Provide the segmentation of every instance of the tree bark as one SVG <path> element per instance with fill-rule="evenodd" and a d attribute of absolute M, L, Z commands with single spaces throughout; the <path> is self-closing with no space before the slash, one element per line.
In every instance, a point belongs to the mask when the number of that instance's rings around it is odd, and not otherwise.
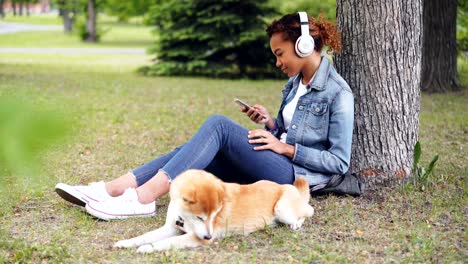
<path fill-rule="evenodd" d="M 335 58 L 337 69 L 353 90 L 355 97 L 355 121 L 351 169 L 365 181 L 370 189 L 399 182 L 411 176 L 412 171 L 414 146 L 418 139 L 420 102 L 421 51 L 422 43 L 421 29 L 422 24 L 422 0 L 337 0 L 337 24 L 342 34 L 343 52 Z"/>
<path fill-rule="evenodd" d="M 87 15 L 87 22 L 86 29 L 88 34 L 87 35 L 86 42 L 97 42 L 97 34 L 96 25 L 97 15 L 96 4 L 96 0 L 88 0 Z"/>
<path fill-rule="evenodd" d="M 457 10 L 457 0 L 424 0 L 423 13 L 423 38 L 422 61 L 422 80 L 421 90 L 429 92 L 444 92 L 452 90 L 457 90 L 461 89 L 458 77 L 457 66 L 456 22 Z"/>

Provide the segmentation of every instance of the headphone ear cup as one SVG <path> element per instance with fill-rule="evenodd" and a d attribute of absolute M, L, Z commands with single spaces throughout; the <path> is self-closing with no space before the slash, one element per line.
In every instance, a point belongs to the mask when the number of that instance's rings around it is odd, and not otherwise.
<path fill-rule="evenodd" d="M 315 46 L 313 38 L 309 35 L 310 36 L 305 35 L 307 36 L 300 36 L 297 40 L 295 44 L 295 48 L 296 54 L 300 57 L 306 57 L 310 55 L 313 51 Z"/>

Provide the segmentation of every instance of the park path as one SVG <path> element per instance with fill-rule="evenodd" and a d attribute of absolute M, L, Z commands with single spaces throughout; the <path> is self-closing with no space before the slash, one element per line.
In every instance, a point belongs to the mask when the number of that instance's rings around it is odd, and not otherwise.
<path fill-rule="evenodd" d="M 0 22 L 0 35 L 3 34 L 9 34 L 22 32 L 31 31 L 54 31 L 63 30 L 63 26 L 59 25 L 46 25 L 28 24 L 22 23 L 4 22 Z"/>
<path fill-rule="evenodd" d="M 142 48 L 27 48 L 5 47 L 0 47 L 0 54 L 5 53 L 11 54 L 14 53 L 24 53 L 47 54 L 119 54 L 142 55 L 146 55 L 146 50 Z M 63 30 L 63 26 L 59 25 L 42 25 L 19 23 L 4 22 L 0 22 L 0 43 L 1 41 L 1 34 L 12 34 L 21 32 L 36 31 L 56 31 Z"/>

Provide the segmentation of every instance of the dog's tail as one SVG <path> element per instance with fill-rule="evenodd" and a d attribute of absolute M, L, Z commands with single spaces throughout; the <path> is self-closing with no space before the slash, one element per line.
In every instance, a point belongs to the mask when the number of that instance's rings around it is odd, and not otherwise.
<path fill-rule="evenodd" d="M 300 177 L 295 180 L 293 185 L 297 188 L 300 194 L 302 200 L 306 203 L 308 203 L 310 199 L 309 185 L 307 181 L 304 178 Z"/>

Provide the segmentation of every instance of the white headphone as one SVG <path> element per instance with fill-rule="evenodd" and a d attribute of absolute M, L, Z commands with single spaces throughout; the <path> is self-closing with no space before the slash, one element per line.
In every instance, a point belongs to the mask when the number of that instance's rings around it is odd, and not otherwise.
<path fill-rule="evenodd" d="M 314 39 L 310 36 L 309 31 L 309 26 L 308 17 L 306 13 L 307 12 L 298 12 L 300 18 L 301 30 L 301 35 L 297 40 L 295 44 L 295 48 L 296 54 L 300 57 L 307 57 L 313 52 L 315 44 L 314 43 Z"/>

